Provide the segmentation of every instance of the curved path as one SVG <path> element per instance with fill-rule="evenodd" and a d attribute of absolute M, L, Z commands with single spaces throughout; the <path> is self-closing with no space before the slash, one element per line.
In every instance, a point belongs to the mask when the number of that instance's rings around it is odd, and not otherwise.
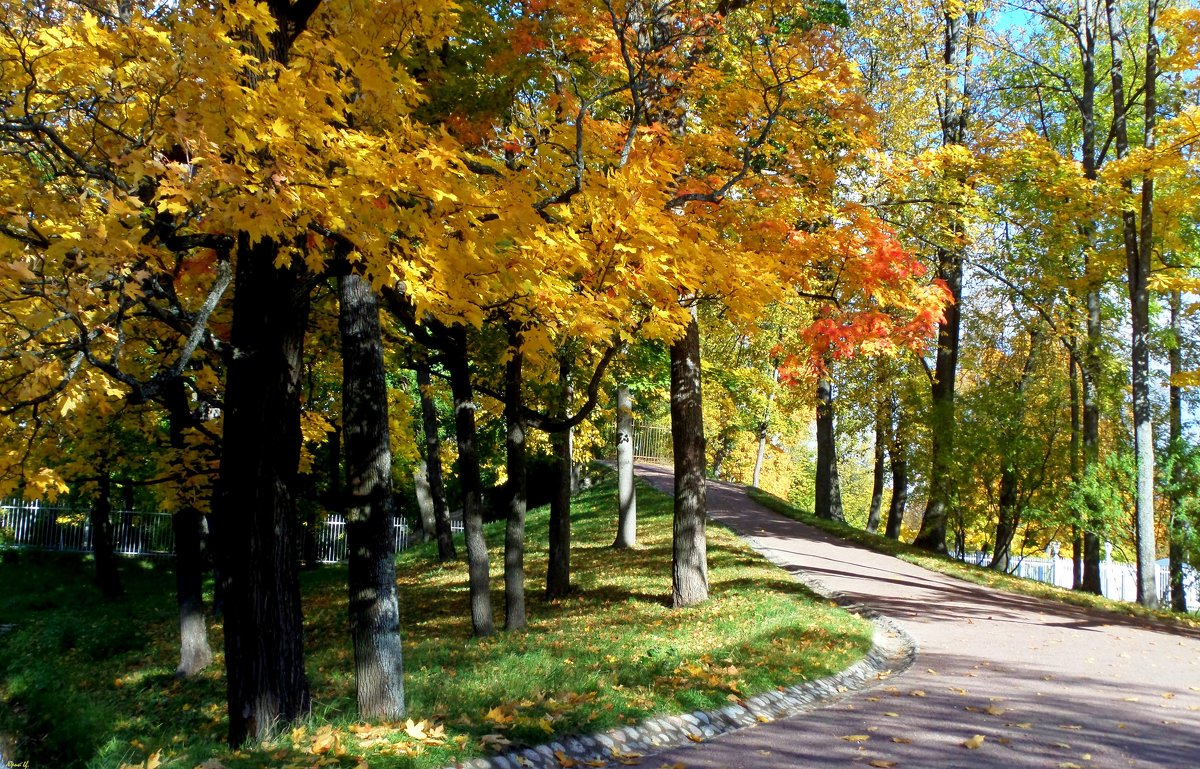
<path fill-rule="evenodd" d="M 645 763 L 654 767 L 682 764 L 686 769 L 752 767 L 1003 767 L 1169 767 L 1200 769 L 1200 631 L 1164 628 L 1135 619 L 999 591 L 964 582 L 850 544 L 755 505 L 738 485 L 709 482 L 709 515 L 743 536 L 777 564 L 894 620 L 917 641 L 916 664 L 907 672 L 818 710 L 655 755 Z M 670 494 L 673 479 L 669 470 L 639 465 L 638 476 Z"/>

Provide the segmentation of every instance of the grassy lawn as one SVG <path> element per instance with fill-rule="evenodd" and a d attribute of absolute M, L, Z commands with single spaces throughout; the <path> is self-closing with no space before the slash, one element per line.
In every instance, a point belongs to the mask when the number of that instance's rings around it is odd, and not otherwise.
<path fill-rule="evenodd" d="M 789 517 L 876 551 L 885 553 L 925 568 L 978 584 L 1017 593 L 1149 620 L 1193 628 L 1200 628 L 1200 617 L 1163 610 L 1150 610 L 1134 603 L 1114 600 L 1088 593 L 1075 591 L 965 563 L 949 557 L 932 554 L 924 550 L 841 523 L 820 519 L 811 513 L 802 510 L 775 496 L 757 489 L 748 489 L 749 496 L 764 506 Z"/>
<path fill-rule="evenodd" d="M 270 743 L 233 753 L 221 744 L 226 727 L 221 659 L 196 680 L 176 681 L 176 621 L 170 565 L 125 560 L 122 565 L 127 595 L 117 603 L 102 602 L 91 584 L 91 564 L 78 557 L 26 554 L 0 565 L 0 622 L 17 626 L 0 637 L 0 737 L 18 741 L 17 757 L 35 767 L 206 766 L 235 769 L 265 766 L 436 767 L 512 745 L 541 743 L 556 735 L 594 732 L 659 713 L 718 707 L 768 689 L 836 672 L 862 656 L 870 644 L 871 626 L 811 594 L 719 526 L 709 527 L 710 602 L 681 612 L 669 609 L 671 500 L 643 486 L 639 489 L 639 548 L 621 552 L 609 548 L 615 533 L 615 488 L 607 482 L 575 498 L 573 563 L 575 593 L 565 601 L 547 602 L 543 598 L 548 511 L 531 511 L 527 563 L 530 621 L 528 632 L 470 640 L 465 564 L 438 565 L 433 546 L 420 546 L 398 557 L 410 724 L 366 726 L 354 717 L 352 652 L 346 629 L 345 568 L 330 566 L 304 575 L 308 670 L 316 707 L 309 722 Z M 492 550 L 494 605 L 502 613 L 501 552 Z M 488 542 L 502 542 L 503 523 L 488 528 Z M 219 625 L 211 640 L 220 649 Z"/>

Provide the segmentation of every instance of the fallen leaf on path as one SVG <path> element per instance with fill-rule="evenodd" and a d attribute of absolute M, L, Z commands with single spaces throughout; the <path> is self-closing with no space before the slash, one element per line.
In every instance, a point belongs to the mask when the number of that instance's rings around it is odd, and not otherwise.
<path fill-rule="evenodd" d="M 565 769 L 569 769 L 578 766 L 578 762 L 567 755 L 562 751 L 555 751 L 554 754 L 561 766 Z"/>
<path fill-rule="evenodd" d="M 914 690 L 909 694 L 914 697 L 925 697 L 926 693 L 922 690 Z"/>
<path fill-rule="evenodd" d="M 1079 765 L 1072 762 L 1060 762 L 1058 765 L 1059 769 L 1082 769 Z"/>
<path fill-rule="evenodd" d="M 899 713 L 893 712 L 885 712 L 884 715 L 888 717 L 899 717 Z"/>
<path fill-rule="evenodd" d="M 869 765 L 878 769 L 890 769 L 895 766 L 897 762 L 880 759 L 876 759 L 869 762 Z"/>
<path fill-rule="evenodd" d="M 845 741 L 852 742 L 864 742 L 870 739 L 870 735 L 846 735 L 839 738 Z"/>
<path fill-rule="evenodd" d="M 891 741 L 898 744 L 911 744 L 912 740 L 909 738 L 896 736 L 891 738 Z"/>
<path fill-rule="evenodd" d="M 977 734 L 972 737 L 960 744 L 965 748 L 974 750 L 982 746 L 986 739 L 984 735 Z"/>
<path fill-rule="evenodd" d="M 990 715 L 997 716 L 1004 714 L 1007 710 L 1005 708 L 994 705 L 989 705 L 983 711 Z"/>
<path fill-rule="evenodd" d="M 1131 697 L 1127 697 L 1123 698 L 1123 701 L 1128 702 L 1138 702 L 1140 701 L 1140 697 L 1132 696 Z"/>
<path fill-rule="evenodd" d="M 1071 749 L 1071 745 L 1061 742 L 1052 743 L 1052 746 L 1058 748 L 1067 750 Z"/>
<path fill-rule="evenodd" d="M 698 743 L 704 742 L 704 737 L 692 734 L 688 734 L 687 736 L 689 740 Z"/>
<path fill-rule="evenodd" d="M 1079 725 L 1069 724 L 1059 725 L 1058 729 L 1059 728 L 1065 730 L 1081 730 L 1083 727 Z"/>

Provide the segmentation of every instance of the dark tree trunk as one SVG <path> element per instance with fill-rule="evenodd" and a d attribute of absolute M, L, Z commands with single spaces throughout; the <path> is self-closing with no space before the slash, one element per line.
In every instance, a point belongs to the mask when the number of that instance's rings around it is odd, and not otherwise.
<path fill-rule="evenodd" d="M 931 448 L 932 464 L 929 482 L 928 498 L 920 530 L 913 544 L 931 552 L 946 553 L 947 522 L 953 494 L 951 473 L 956 428 L 955 405 L 955 382 L 959 349 L 960 323 L 960 310 L 962 291 L 962 259 L 959 250 L 938 249 L 938 273 L 951 292 L 953 303 L 945 308 L 944 321 L 939 324 L 934 378 L 931 387 Z"/>
<path fill-rule="evenodd" d="M 202 589 L 206 542 L 205 519 L 199 510 L 189 505 L 177 512 L 172 518 L 176 556 L 175 560 L 177 599 L 180 616 L 180 659 L 176 675 L 182 677 L 191 677 L 212 663 L 213 655 L 209 642 L 204 614 Z M 185 447 L 185 431 L 192 418 L 184 381 L 177 377 L 167 387 L 165 404 L 168 414 L 171 445 L 180 450 Z"/>
<path fill-rule="evenodd" d="M 509 506 L 506 527 L 504 565 L 505 596 L 506 602 L 505 630 L 521 630 L 527 626 L 524 557 L 525 520 L 527 501 L 527 426 L 522 415 L 522 395 L 523 367 L 522 334 L 518 324 L 510 321 L 508 325 L 509 345 L 509 358 L 505 367 L 506 462 L 509 491 Z"/>
<path fill-rule="evenodd" d="M 1001 476 L 998 496 L 999 516 L 996 533 L 996 542 L 989 568 L 1008 572 L 1013 538 L 1021 523 L 1022 512 L 1019 506 L 1018 493 L 1019 479 L 1015 459 L 1006 455 L 1002 460 Z M 1016 416 L 1008 432 L 1008 444 L 1012 445 L 1022 429 L 1024 417 L 1024 395 L 1034 371 L 1035 355 L 1042 336 L 1038 331 L 1031 331 L 1029 343 L 1030 347 L 1020 377 L 1015 386 Z"/>
<path fill-rule="evenodd" d="M 239 234 L 230 347 L 238 353 L 230 358 L 224 400 L 225 413 L 218 497 L 213 511 L 221 536 L 225 652 L 230 745 L 236 747 L 248 740 L 261 741 L 309 712 L 311 701 L 304 670 L 302 614 L 296 557 L 299 532 L 293 490 L 296 484 L 300 445 L 300 377 L 309 299 L 304 275 L 294 267 L 276 268 L 277 244 L 266 238 L 251 246 L 249 235 Z"/>
<path fill-rule="evenodd" d="M 1020 525 L 1021 514 L 1017 504 L 1017 478 L 1015 466 L 1009 461 L 1005 461 L 1001 473 L 999 493 L 999 519 L 996 531 L 996 544 L 988 567 L 992 569 L 1007 572 L 1010 565 L 1012 541 L 1016 532 Z"/>
<path fill-rule="evenodd" d="M 565 597 L 570 590 L 571 504 L 574 482 L 573 451 L 573 430 L 569 428 L 551 435 L 556 462 L 556 488 L 551 500 L 546 597 L 552 599 Z M 558 416 L 564 420 L 568 415 L 573 394 L 571 382 L 571 356 L 563 352 L 559 359 L 559 382 L 562 401 Z"/>
<path fill-rule="evenodd" d="M 117 569 L 117 563 L 113 545 L 112 522 L 111 483 L 110 477 L 106 473 L 99 478 L 97 495 L 91 510 L 92 541 L 95 567 L 95 581 L 103 596 L 110 599 L 117 598 L 124 592 Z"/>
<path fill-rule="evenodd" d="M 866 532 L 876 533 L 880 523 L 884 486 L 885 464 L 885 451 L 888 438 L 885 423 L 886 418 L 882 401 L 876 410 L 872 490 L 866 526 Z"/>
<path fill-rule="evenodd" d="M 671 346 L 671 419 L 674 462 L 673 583 L 672 606 L 677 608 L 698 604 L 708 599 L 708 588 L 705 529 L 706 517 L 705 444 L 702 406 L 700 343 L 698 323 L 693 309 L 693 314 L 685 335 Z"/>
<path fill-rule="evenodd" d="M 214 658 L 207 635 L 207 627 L 203 609 L 202 579 L 203 571 L 204 515 L 193 506 L 185 506 L 173 515 L 172 520 L 175 538 L 175 562 L 177 597 L 180 620 L 180 657 L 176 675 L 180 677 L 192 677 L 209 666 Z"/>
<path fill-rule="evenodd" d="M 931 393 L 931 464 L 927 503 L 920 530 L 914 542 L 916 546 L 937 553 L 945 553 L 948 516 L 953 499 L 952 460 L 955 450 L 956 417 L 955 412 L 955 385 L 959 351 L 963 269 L 963 248 L 958 243 L 937 248 L 937 274 L 950 292 L 952 303 L 946 307 L 938 329 L 937 350 Z M 972 103 L 969 71 L 972 59 L 972 29 L 978 24 L 978 11 L 968 10 L 944 15 L 943 64 L 956 76 L 946 78 L 938 108 L 944 147 L 965 145 Z M 956 215 L 949 229 L 956 238 L 963 234 L 963 225 Z M 958 176 L 954 181 L 965 185 L 966 180 Z"/>
<path fill-rule="evenodd" d="M 491 635 L 495 630 L 489 583 L 488 549 L 483 530 L 482 497 L 482 484 L 477 444 L 474 397 L 470 371 L 465 329 L 454 328 L 449 330 L 452 341 L 447 352 L 448 368 L 455 413 L 455 424 L 458 447 L 460 484 L 463 498 L 463 509 L 470 595 L 470 609 L 474 634 L 478 637 Z"/>
<path fill-rule="evenodd" d="M 1182 427 L 1182 388 L 1172 383 L 1169 387 L 1169 445 L 1174 457 L 1170 482 L 1171 492 L 1168 499 L 1170 513 L 1168 529 L 1169 541 L 1169 574 L 1171 609 L 1180 612 L 1187 612 L 1187 606 L 1183 567 L 1187 560 L 1183 543 L 1187 533 L 1187 524 L 1184 514 L 1183 482 L 1184 478 L 1183 457 L 1184 439 Z M 1169 351 L 1169 364 L 1172 381 L 1183 372 L 1181 323 L 1182 305 L 1181 292 L 1177 289 L 1171 293 L 1170 300 L 1172 342 Z"/>
<path fill-rule="evenodd" d="M 633 470 L 633 413 L 632 400 L 628 386 L 620 385 L 617 392 L 617 461 L 619 518 L 617 535 L 613 546 L 618 549 L 633 547 L 636 543 L 636 493 Z"/>
<path fill-rule="evenodd" d="M 903 436 L 906 432 L 903 425 L 904 415 L 898 400 L 893 400 L 893 421 L 892 434 L 889 450 L 890 466 L 892 481 L 892 492 L 885 529 L 885 537 L 898 541 L 900 537 L 903 520 L 908 498 L 908 481 L 906 448 Z"/>
<path fill-rule="evenodd" d="M 734 445 L 734 438 L 731 432 L 727 431 L 722 433 L 718 439 L 718 445 L 714 457 L 712 471 L 712 477 L 717 480 L 720 480 L 724 462 Z"/>
<path fill-rule="evenodd" d="M 815 516 L 829 520 L 844 521 L 844 512 L 842 506 L 837 463 L 832 383 L 829 373 L 824 373 L 817 381 L 816 431 L 817 449 L 815 489 Z M 826 366 L 830 365 L 831 361 L 826 360 Z"/>
<path fill-rule="evenodd" d="M 1087 340 L 1085 360 L 1082 368 L 1083 424 L 1082 437 L 1085 474 L 1090 475 L 1095 473 L 1099 465 L 1100 414 L 1097 389 L 1098 385 L 1097 377 L 1100 370 L 1099 350 L 1102 343 L 1102 333 L 1099 288 L 1087 292 Z M 1102 591 L 1101 576 L 1101 540 L 1096 532 L 1098 517 L 1096 510 L 1086 510 L 1083 537 L 1083 574 L 1081 590 L 1099 595 Z"/>
<path fill-rule="evenodd" d="M 433 507 L 434 520 L 440 561 L 455 560 L 456 554 L 446 499 L 440 453 L 441 449 L 438 415 L 430 390 L 431 384 L 431 374 L 428 362 L 420 357 L 415 366 L 421 406 L 423 430 L 425 438 L 425 455 L 426 475 Z"/>
<path fill-rule="evenodd" d="M 405 714 L 403 668 L 395 566 L 394 505 L 386 380 L 378 302 L 366 279 L 351 274 L 339 279 L 340 312 L 339 319 L 343 365 L 342 411 L 345 436 L 346 498 L 345 516 L 348 557 L 349 621 L 354 647 L 358 713 L 361 718 L 395 721 Z"/>
<path fill-rule="evenodd" d="M 1069 382 L 1070 416 L 1071 424 L 1069 470 L 1072 483 L 1078 484 L 1080 477 L 1081 418 L 1078 368 L 1074 352 L 1069 357 Z M 1083 535 L 1079 524 L 1075 522 L 1072 526 L 1072 589 L 1081 590 L 1083 583 Z"/>

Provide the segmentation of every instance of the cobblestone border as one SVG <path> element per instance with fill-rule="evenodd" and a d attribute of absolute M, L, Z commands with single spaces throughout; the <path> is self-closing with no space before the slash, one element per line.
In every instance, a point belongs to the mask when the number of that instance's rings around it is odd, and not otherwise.
<path fill-rule="evenodd" d="M 636 759 L 745 728 L 806 712 L 867 688 L 909 668 L 915 660 L 917 649 L 915 640 L 891 620 L 828 589 L 817 580 L 807 575 L 793 573 L 793 577 L 820 595 L 871 621 L 875 627 L 872 646 L 865 658 L 836 674 L 753 696 L 741 703 L 710 711 L 697 711 L 682 715 L 661 716 L 633 725 L 585 736 L 568 736 L 547 744 L 507 752 L 491 757 L 476 758 L 456 765 L 462 769 L 562 769 L 565 759 L 584 765 L 603 766 L 608 764 L 637 763 Z M 770 552 L 764 551 L 754 537 L 744 537 L 753 549 L 778 565 L 782 565 Z"/>

